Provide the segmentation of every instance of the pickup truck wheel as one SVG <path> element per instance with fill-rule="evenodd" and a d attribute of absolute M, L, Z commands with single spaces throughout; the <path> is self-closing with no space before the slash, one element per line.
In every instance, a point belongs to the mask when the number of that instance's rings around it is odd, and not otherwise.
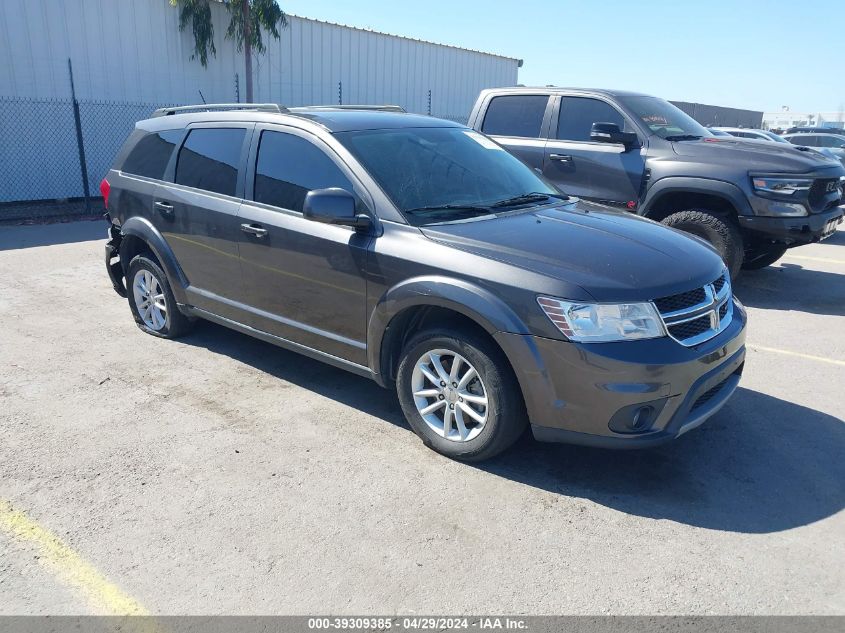
<path fill-rule="evenodd" d="M 519 386 L 507 360 L 499 348 L 478 335 L 456 330 L 443 329 L 419 333 L 405 346 L 399 366 L 396 384 L 399 400 L 409 424 L 427 446 L 448 457 L 465 461 L 481 461 L 497 455 L 512 445 L 526 428 L 527 418 Z"/>
<path fill-rule="evenodd" d="M 126 276 L 128 283 L 127 296 L 132 314 L 139 328 L 146 333 L 163 338 L 177 338 L 190 330 L 193 324 L 178 308 L 165 273 L 156 262 L 146 255 L 142 254 L 134 257 L 130 262 Z"/>
<path fill-rule="evenodd" d="M 746 253 L 742 268 L 746 270 L 756 270 L 764 268 L 776 262 L 783 256 L 787 249 L 786 247 L 778 246 L 772 246 L 765 249 L 756 249 Z"/>
<path fill-rule="evenodd" d="M 742 236 L 737 226 L 728 219 L 718 216 L 707 210 L 701 209 L 691 209 L 671 214 L 661 222 L 666 225 L 695 235 L 703 239 L 713 246 L 721 256 L 729 271 L 732 279 L 736 278 L 742 266 L 744 255 L 744 250 Z"/>

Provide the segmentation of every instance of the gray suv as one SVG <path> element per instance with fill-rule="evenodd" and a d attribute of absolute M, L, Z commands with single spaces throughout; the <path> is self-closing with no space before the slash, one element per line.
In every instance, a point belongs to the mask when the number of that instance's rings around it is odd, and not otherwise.
<path fill-rule="evenodd" d="M 138 327 L 152 335 L 171 339 L 188 331 L 196 319 L 205 319 L 345 369 L 395 389 L 410 426 L 432 448 L 453 458 L 481 461 L 511 446 L 529 422 L 536 439 L 615 447 L 643 447 L 667 441 L 699 425 L 723 405 L 738 385 L 745 357 L 745 309 L 732 297 L 730 278 L 721 260 L 706 244 L 649 220 L 568 198 L 486 136 L 450 121 L 375 108 L 283 108 L 272 105 L 225 111 L 205 106 L 160 111 L 136 126 L 101 185 L 110 222 L 105 264 L 116 292 L 126 297 Z"/>
<path fill-rule="evenodd" d="M 657 97 L 622 91 L 553 88 L 506 88 L 482 91 L 470 116 L 469 125 L 493 138 L 570 195 L 625 209 L 699 236 L 711 244 L 724 259 L 733 277 L 742 269 L 764 268 L 778 260 L 788 248 L 823 239 L 833 234 L 842 217 L 843 166 L 815 151 L 803 151 L 782 143 L 768 144 L 714 135 L 678 108 Z"/>

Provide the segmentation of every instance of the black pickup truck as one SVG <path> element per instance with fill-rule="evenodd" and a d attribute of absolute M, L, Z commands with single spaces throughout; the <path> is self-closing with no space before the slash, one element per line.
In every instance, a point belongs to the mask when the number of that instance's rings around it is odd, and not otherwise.
<path fill-rule="evenodd" d="M 521 87 L 485 90 L 479 95 L 468 124 L 489 136 L 546 177 L 567 194 L 630 211 L 704 238 L 719 252 L 734 277 L 741 268 L 758 269 L 776 262 L 788 248 L 824 239 L 834 233 L 843 216 L 842 199 L 845 171 L 841 164 L 814 150 L 716 136 L 675 106 L 662 99 L 624 91 Z"/>

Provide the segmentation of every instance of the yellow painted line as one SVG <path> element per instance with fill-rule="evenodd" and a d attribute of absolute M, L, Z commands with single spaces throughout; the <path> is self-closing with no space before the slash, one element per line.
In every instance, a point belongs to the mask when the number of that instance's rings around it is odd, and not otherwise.
<path fill-rule="evenodd" d="M 845 361 L 807 354 L 792 351 L 784 350 L 756 345 L 749 345 L 750 348 L 759 351 L 780 354 L 831 364 L 841 366 L 845 366 Z"/>
<path fill-rule="evenodd" d="M 62 542 L 57 536 L 31 519 L 22 512 L 14 509 L 8 501 L 0 500 L 0 530 L 12 538 L 34 548 L 39 553 L 39 560 L 66 584 L 78 590 L 85 595 L 91 605 L 97 612 L 112 615 L 148 615 L 147 611 L 136 601 L 124 593 L 70 547 Z"/>
<path fill-rule="evenodd" d="M 810 256 L 796 255 L 787 254 L 785 258 L 827 263 L 831 263 L 836 264 L 845 265 L 845 260 L 841 260 L 829 258 L 814 257 Z"/>

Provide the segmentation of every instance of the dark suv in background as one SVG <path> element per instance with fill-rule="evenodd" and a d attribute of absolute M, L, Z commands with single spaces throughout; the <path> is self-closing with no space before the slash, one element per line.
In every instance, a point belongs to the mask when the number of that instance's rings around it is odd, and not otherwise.
<path fill-rule="evenodd" d="M 761 268 L 777 261 L 788 248 L 823 239 L 833 233 L 842 216 L 841 199 L 845 168 L 817 152 L 804 152 L 784 144 L 765 144 L 714 135 L 671 103 L 655 97 L 622 91 L 550 88 L 507 88 L 482 91 L 470 116 L 469 125 L 489 135 L 568 194 L 621 208 L 697 235 L 717 249 L 734 277 L 741 268 Z"/>
<path fill-rule="evenodd" d="M 566 198 L 489 138 L 461 125 L 429 117 L 369 109 L 255 107 L 251 110 L 213 112 L 203 107 L 165 110 L 137 125 L 101 186 L 111 223 L 105 263 L 116 292 L 126 297 L 138 327 L 150 334 L 171 339 L 187 331 L 197 317 L 209 320 L 394 387 L 409 424 L 429 447 L 452 457 L 476 461 L 497 454 L 517 439 L 529 420 L 536 438 L 615 447 L 647 446 L 669 440 L 701 424 L 724 404 L 737 385 L 744 365 L 746 312 L 732 296 L 730 279 L 720 258 L 708 247 L 679 232 L 629 214 Z"/>

